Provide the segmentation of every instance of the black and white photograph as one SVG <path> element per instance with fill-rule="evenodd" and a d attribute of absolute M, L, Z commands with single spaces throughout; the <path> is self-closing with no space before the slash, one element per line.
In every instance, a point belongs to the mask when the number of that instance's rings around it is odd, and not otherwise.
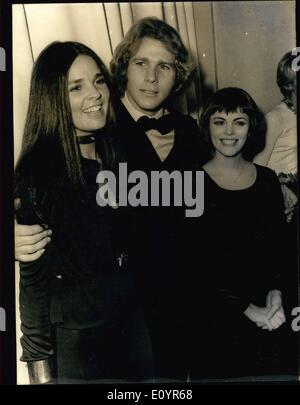
<path fill-rule="evenodd" d="M 287 382 L 299 382 L 300 348 L 299 255 L 297 113 L 297 73 L 300 68 L 300 52 L 296 40 L 296 1 L 201 1 L 197 2 L 152 2 L 12 3 L 11 8 L 12 42 L 12 132 L 13 180 L 14 261 L 16 385 L 111 384 L 159 384 L 170 383 L 187 388 L 193 384 Z"/>

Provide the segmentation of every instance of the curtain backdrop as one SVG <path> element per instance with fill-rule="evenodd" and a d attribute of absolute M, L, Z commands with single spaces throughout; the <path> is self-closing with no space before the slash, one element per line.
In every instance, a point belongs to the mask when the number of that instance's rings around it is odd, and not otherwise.
<path fill-rule="evenodd" d="M 185 44 L 195 59 L 198 69 L 194 82 L 177 103 L 177 107 L 184 113 L 188 113 L 198 119 L 203 101 L 216 89 L 225 86 L 236 86 L 245 88 L 256 100 L 265 113 L 278 103 L 280 96 L 275 80 L 277 63 L 284 53 L 295 46 L 295 1 L 227 1 L 225 2 L 179 2 L 91 3 L 19 4 L 13 5 L 13 76 L 14 98 L 14 133 L 15 159 L 19 154 L 28 101 L 30 76 L 33 63 L 42 49 L 51 42 L 57 40 L 73 40 L 82 42 L 94 49 L 108 66 L 114 49 L 134 21 L 146 16 L 156 16 L 162 19 L 178 30 Z"/>

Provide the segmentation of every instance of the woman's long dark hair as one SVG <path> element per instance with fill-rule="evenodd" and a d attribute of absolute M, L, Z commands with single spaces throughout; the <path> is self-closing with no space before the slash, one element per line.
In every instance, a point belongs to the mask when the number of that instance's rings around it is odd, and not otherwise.
<path fill-rule="evenodd" d="M 115 171 L 117 167 L 118 157 L 115 133 L 115 118 L 112 103 L 114 95 L 109 75 L 101 59 L 89 48 L 81 43 L 68 41 L 68 42 L 53 42 L 41 52 L 35 64 L 32 72 L 29 103 L 20 157 L 16 166 L 16 190 L 21 182 L 31 187 L 40 202 L 52 192 L 57 192 L 65 186 L 69 186 L 75 191 L 80 193 L 84 190 L 85 184 L 82 168 L 80 151 L 72 118 L 68 90 L 68 77 L 69 69 L 78 55 L 86 55 L 92 58 L 96 63 L 103 75 L 111 96 L 109 106 L 106 126 L 96 138 L 96 150 L 100 157 L 104 168 Z"/>

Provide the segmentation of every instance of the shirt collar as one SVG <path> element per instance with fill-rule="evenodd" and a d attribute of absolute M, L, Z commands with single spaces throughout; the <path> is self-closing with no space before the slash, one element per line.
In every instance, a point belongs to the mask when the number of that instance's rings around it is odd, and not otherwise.
<path fill-rule="evenodd" d="M 161 108 L 155 115 L 151 115 L 151 117 L 149 114 L 143 113 L 136 109 L 130 101 L 128 97 L 126 90 L 125 93 L 121 100 L 123 104 L 128 111 L 129 113 L 136 122 L 140 117 L 147 115 L 149 118 L 153 118 L 157 119 L 163 116 L 164 114 L 164 108 Z"/>

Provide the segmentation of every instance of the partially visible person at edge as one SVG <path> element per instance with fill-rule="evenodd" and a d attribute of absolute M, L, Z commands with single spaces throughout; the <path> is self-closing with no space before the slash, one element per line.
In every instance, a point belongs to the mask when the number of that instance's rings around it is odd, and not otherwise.
<path fill-rule="evenodd" d="M 195 120 L 174 110 L 172 102 L 177 94 L 185 89 L 192 77 L 194 65 L 177 32 L 169 25 L 153 16 L 139 20 L 133 25 L 114 52 L 111 68 L 114 83 L 119 93 L 120 101 L 116 108 L 117 127 L 125 157 L 130 170 L 142 170 L 148 174 L 152 170 L 172 172 L 174 170 L 191 170 L 202 161 L 199 130 Z M 183 232 L 184 212 L 183 208 L 165 207 L 141 207 L 135 209 L 135 242 L 132 254 L 135 258 L 135 267 L 139 282 L 140 295 L 143 298 L 154 356 L 156 377 L 186 380 L 188 375 L 187 352 L 189 348 L 190 337 L 187 328 L 188 301 L 190 276 L 188 267 L 186 269 L 185 240 Z M 16 225 L 16 259 L 27 261 L 34 260 L 42 255 L 50 238 L 51 230 L 36 225 L 30 226 Z M 154 119 L 149 122 L 146 117 Z"/>
<path fill-rule="evenodd" d="M 122 379 L 137 380 L 151 378 L 153 374 L 151 347 L 141 309 L 136 296 L 134 278 L 127 265 L 118 260 L 127 254 L 126 245 L 127 239 L 126 210 L 98 206 L 95 197 L 97 190 L 95 179 L 100 170 L 107 169 L 116 172 L 118 160 L 114 129 L 114 112 L 110 98 L 113 94 L 109 76 L 103 63 L 93 51 L 84 45 L 76 42 L 54 42 L 44 49 L 35 63 L 32 75 L 29 105 L 23 140 L 21 155 L 16 167 L 16 195 L 21 201 L 21 206 L 17 213 L 18 223 L 33 224 L 41 230 L 45 222 L 53 229 L 52 242 L 42 256 L 26 262 L 20 256 L 20 300 L 22 360 L 27 363 L 31 383 L 65 383 L 107 379 L 111 380 Z"/>
<path fill-rule="evenodd" d="M 297 121 L 296 117 L 297 109 L 297 94 L 296 73 L 293 69 L 293 62 L 296 56 L 290 51 L 283 56 L 278 65 L 277 70 L 277 83 L 284 98 L 279 105 L 266 114 L 266 140 L 264 149 L 255 157 L 254 162 L 269 167 L 277 173 L 281 184 L 284 197 L 287 219 L 288 223 L 292 221 L 296 224 L 297 219 L 294 213 L 297 205 Z"/>
<path fill-rule="evenodd" d="M 257 105 L 247 92 L 238 88 L 225 88 L 216 92 L 205 105 L 200 120 L 200 128 L 211 150 L 211 158 L 203 167 L 205 174 L 205 208 L 203 216 L 192 221 L 190 233 L 192 250 L 197 256 L 191 256 L 194 292 L 190 294 L 194 301 L 192 307 L 199 318 L 198 325 L 194 322 L 194 347 L 192 351 L 194 364 L 191 371 L 191 380 L 206 377 L 236 377 L 261 375 L 267 372 L 276 373 L 275 364 L 279 353 L 285 353 L 286 347 L 276 347 L 279 332 L 268 334 L 265 330 L 274 331 L 285 322 L 285 315 L 282 303 L 282 283 L 279 272 L 284 272 L 284 240 L 283 229 L 285 222 L 282 195 L 279 182 L 274 172 L 268 168 L 254 164 L 249 160 L 248 156 L 257 142 L 259 118 Z M 202 347 L 197 343 L 202 338 Z M 202 369 L 198 366 L 202 363 Z"/>
<path fill-rule="evenodd" d="M 283 275 L 289 292 L 285 300 L 286 312 L 291 315 L 293 308 L 299 306 L 299 269 L 298 258 L 299 254 L 298 229 L 298 172 L 297 149 L 297 90 L 296 73 L 293 67 L 296 56 L 290 51 L 283 55 L 278 64 L 277 71 L 277 84 L 283 96 L 282 102 L 266 114 L 266 139 L 264 149 L 254 158 L 254 162 L 267 166 L 276 172 L 280 182 L 284 198 L 287 225 L 284 232 L 286 243 L 284 250 L 285 256 L 285 266 L 286 270 Z M 288 346 L 294 347 L 296 342 Z M 294 338 L 296 341 L 296 335 L 294 332 Z M 294 354 L 290 352 L 290 358 Z"/>

